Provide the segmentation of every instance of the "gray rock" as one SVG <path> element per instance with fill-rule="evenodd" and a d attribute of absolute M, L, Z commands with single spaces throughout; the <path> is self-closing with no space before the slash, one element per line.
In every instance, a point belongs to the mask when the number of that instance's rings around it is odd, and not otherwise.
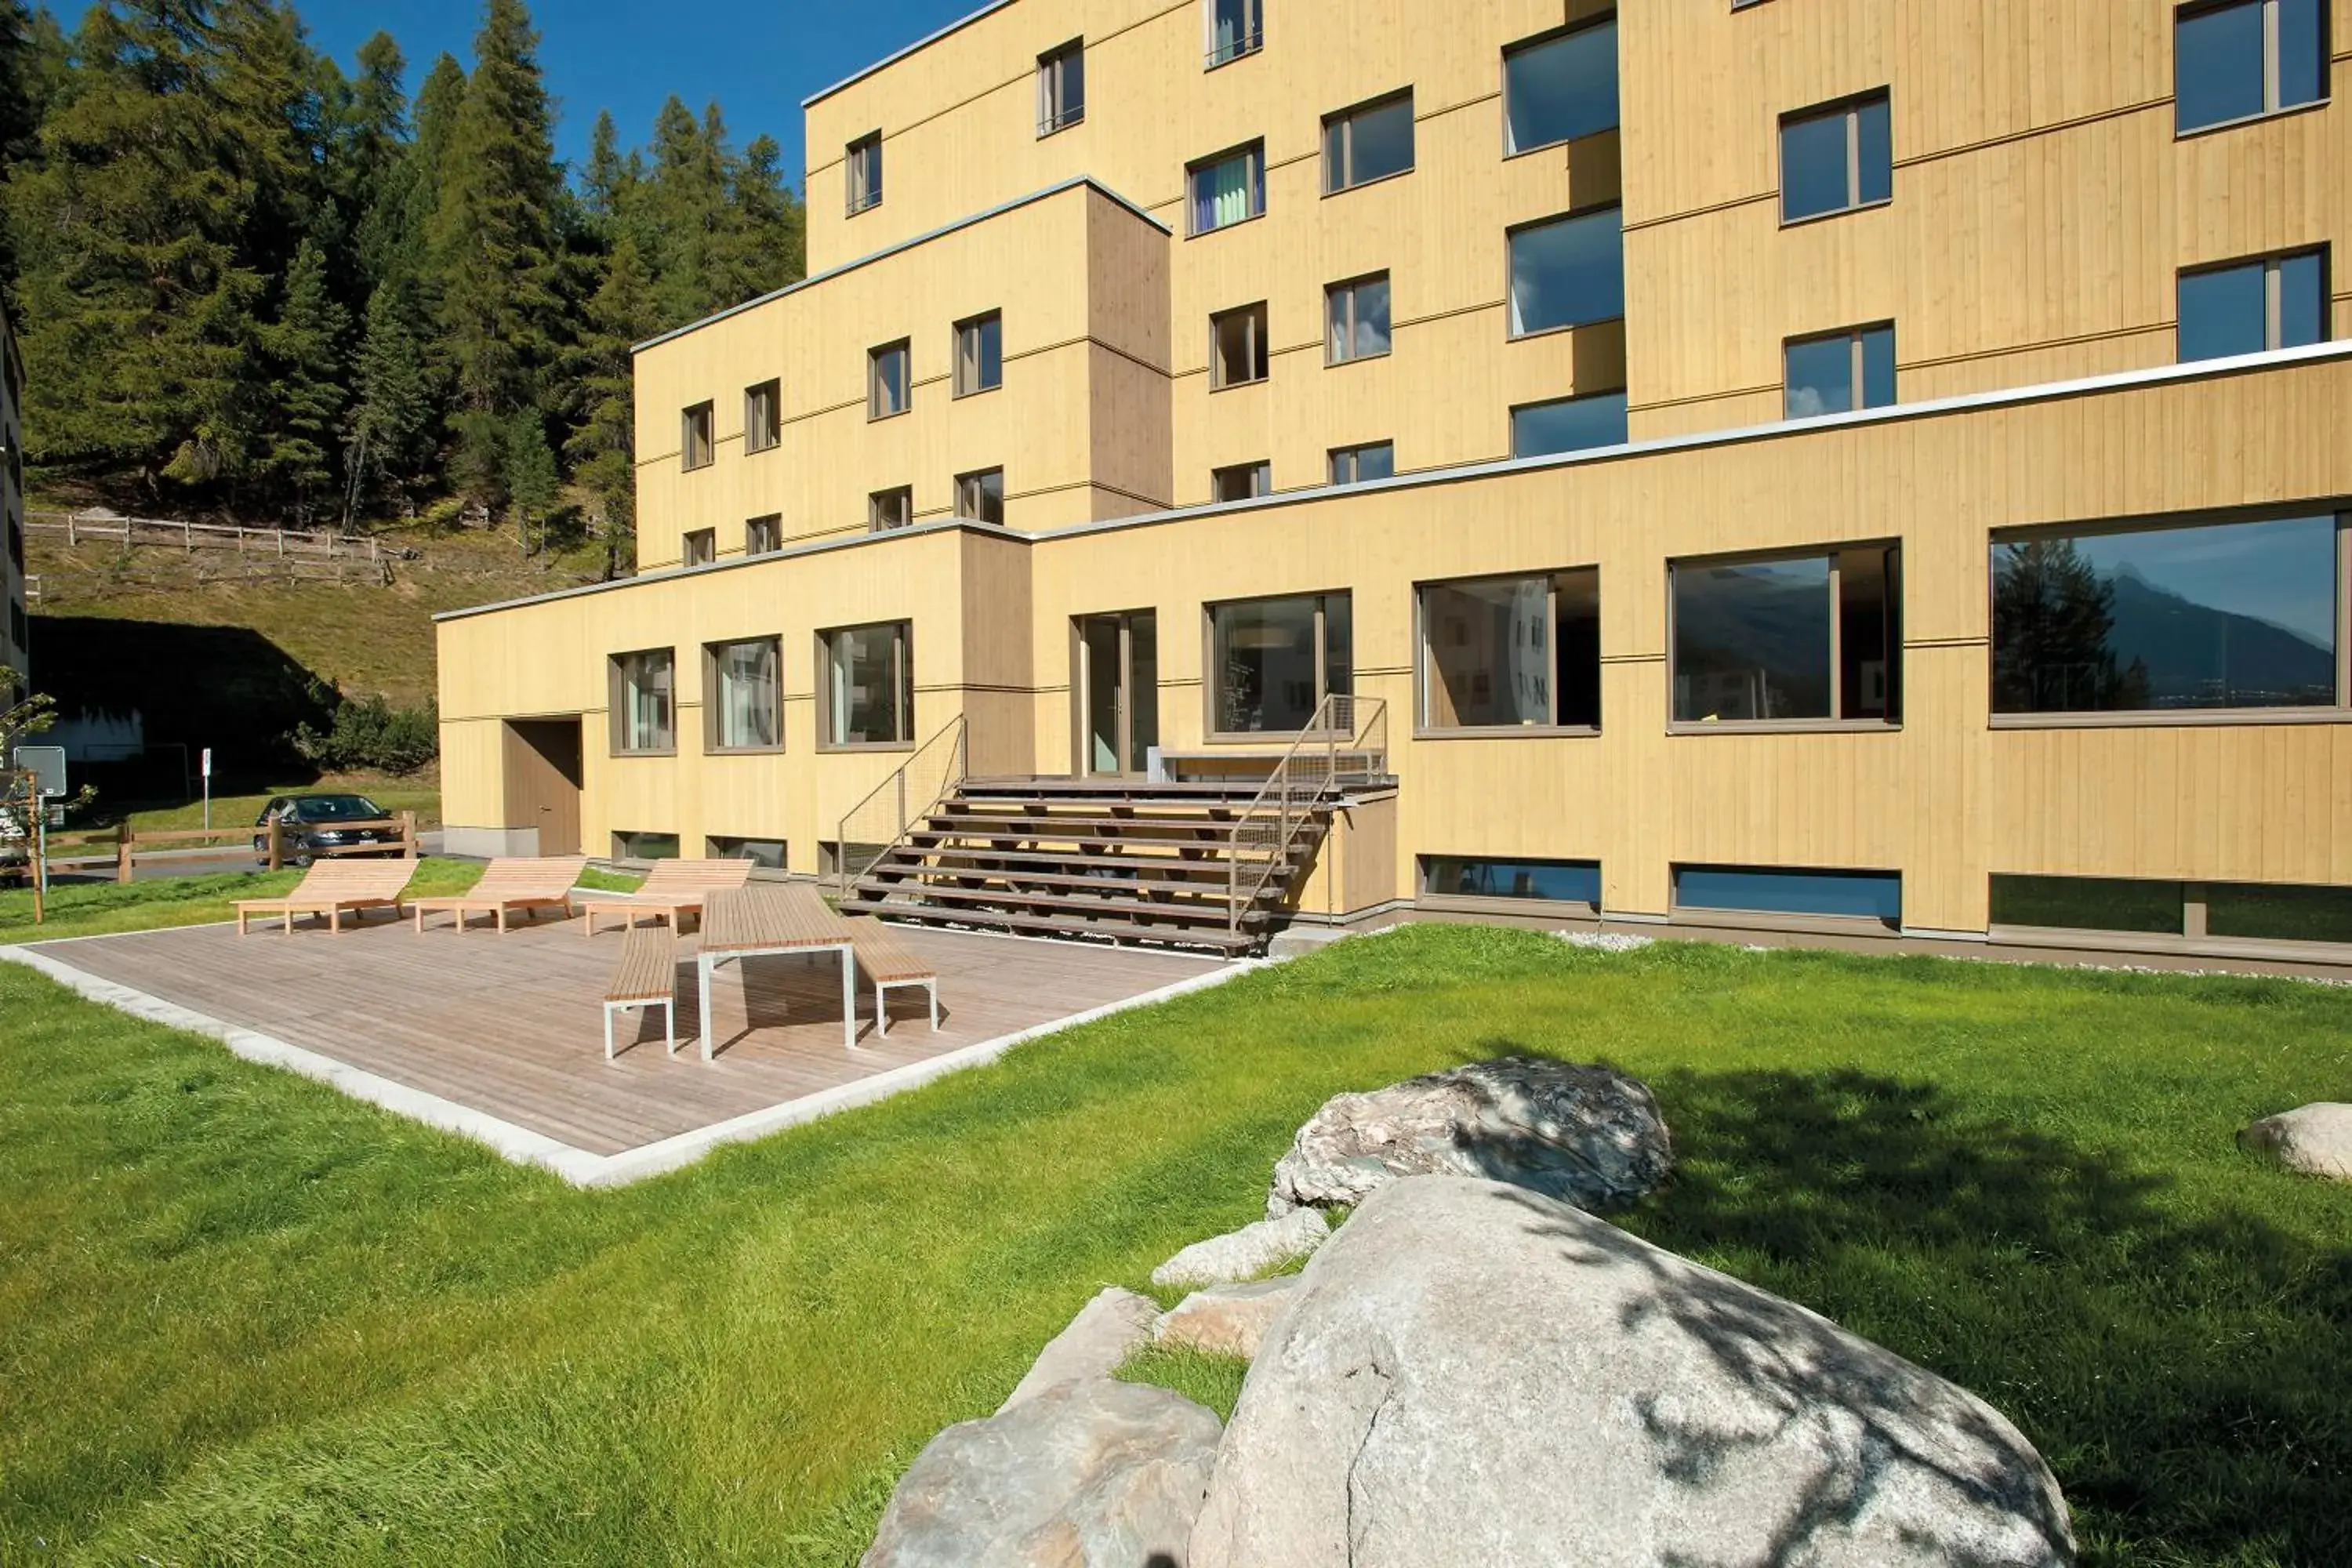
<path fill-rule="evenodd" d="M 1255 1282 L 1216 1286 L 1192 1293 L 1160 1319 L 1153 1327 L 1152 1339 L 1162 1345 L 1196 1350 L 1210 1354 L 1255 1358 L 1265 1335 L 1289 1300 L 1298 1281 L 1295 1275 Z"/>
<path fill-rule="evenodd" d="M 1186 1568 L 1191 1530 L 1213 1463 L 1221 1426 L 1212 1411 L 1165 1389 L 1096 1379 L 1062 1384 L 992 1417 L 948 1427 L 924 1447 L 894 1494 L 861 1568 Z"/>
<path fill-rule="evenodd" d="M 1243 1226 L 1233 1232 L 1190 1245 L 1153 1271 L 1152 1283 L 1167 1289 L 1194 1288 L 1250 1279 L 1294 1258 L 1312 1253 L 1330 1235 L 1328 1223 L 1319 1212 L 1297 1210 Z"/>
<path fill-rule="evenodd" d="M 1394 1176 L 1429 1174 L 1477 1176 L 1514 1184 L 1597 1212 L 1630 1205 L 1659 1184 L 1673 1163 L 1669 1131 L 1646 1085 L 1610 1068 L 1538 1058 L 1507 1058 L 1426 1075 L 1374 1091 L 1335 1096 L 1304 1126 L 1276 1169 L 1267 1207 L 1272 1216 L 1302 1205 L 1351 1205 Z"/>
<path fill-rule="evenodd" d="M 1493 1568 L 1654 1568 L 1658 1564 L 1786 1564 L 1833 1568 L 1967 1563 L 1972 1568 L 2048 1568 L 2074 1560 L 2068 1513 L 2051 1473 L 2017 1430 L 1976 1396 L 1791 1303 L 1657 1248 L 1570 1206 L 1508 1184 L 1416 1177 L 1377 1189 L 1311 1263 L 1248 1374 L 1192 1538 L 1192 1568 L 1391 1568 L 1446 1563 Z"/>
<path fill-rule="evenodd" d="M 2317 1102 L 2254 1121 L 2238 1135 L 2241 1148 L 2267 1155 L 2287 1168 L 2308 1174 L 2352 1181 L 2352 1103 Z"/>
<path fill-rule="evenodd" d="M 1148 1340 L 1160 1310 L 1151 1300 L 1113 1286 L 1097 1295 L 1045 1348 L 1003 1405 L 1005 1411 L 1061 1384 L 1108 1376 L 1137 1348 Z"/>

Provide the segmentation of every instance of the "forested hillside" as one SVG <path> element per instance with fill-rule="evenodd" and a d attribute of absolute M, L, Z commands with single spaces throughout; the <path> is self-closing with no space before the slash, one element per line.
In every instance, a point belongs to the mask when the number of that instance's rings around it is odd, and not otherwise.
<path fill-rule="evenodd" d="M 444 54 L 410 100 L 399 41 L 381 31 L 360 50 L 352 75 L 316 50 L 289 0 L 102 0 L 68 33 L 50 13 L 0 0 L 0 275 L 27 367 L 26 443 L 34 486 L 152 510 L 322 522 L 484 506 L 530 541 L 561 516 L 603 533 L 616 557 L 631 526 L 628 344 L 801 276 L 803 218 L 770 137 L 733 146 L 716 102 L 698 116 L 673 97 L 642 148 L 625 152 L 609 113 L 599 116 L 586 168 L 557 163 L 533 22 L 522 0 L 486 0 L 470 68 Z"/>

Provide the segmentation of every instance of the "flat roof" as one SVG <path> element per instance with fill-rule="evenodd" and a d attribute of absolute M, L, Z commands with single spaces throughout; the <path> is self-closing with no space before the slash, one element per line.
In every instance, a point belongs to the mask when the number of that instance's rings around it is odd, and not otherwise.
<path fill-rule="evenodd" d="M 815 103 L 962 29 L 987 16 L 1012 5 L 1014 0 L 990 0 L 972 12 L 803 99 L 801 106 L 805 110 Z"/>

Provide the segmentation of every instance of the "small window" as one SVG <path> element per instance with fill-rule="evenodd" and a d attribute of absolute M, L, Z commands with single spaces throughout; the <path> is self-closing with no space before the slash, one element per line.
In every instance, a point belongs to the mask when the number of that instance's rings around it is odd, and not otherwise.
<path fill-rule="evenodd" d="M 2329 339 L 2326 252 L 2315 249 L 2181 273 L 2178 283 L 2178 357 L 2181 363 L 2311 344 Z"/>
<path fill-rule="evenodd" d="M 1085 62 L 1083 39 L 1074 39 L 1037 58 L 1037 135 L 1042 138 L 1083 121 L 1085 115 Z"/>
<path fill-rule="evenodd" d="M 2262 884 L 2209 884 L 2205 886 L 2207 934 L 2211 937 L 2284 942 L 2315 942 L 2340 944 L 2352 943 L 2352 888 Z"/>
<path fill-rule="evenodd" d="M 609 662 L 613 750 L 617 754 L 667 754 L 675 750 L 674 712 L 674 650 L 666 648 L 614 655 Z"/>
<path fill-rule="evenodd" d="M 1003 470 L 999 468 L 959 475 L 955 480 L 956 513 L 958 518 L 1001 526 L 1004 521 L 1004 491 Z"/>
<path fill-rule="evenodd" d="M 1898 722 L 1900 632 L 1897 546 L 1875 544 L 1759 559 L 1685 561 L 1669 563 L 1672 623 L 1672 720 L 1682 725 Z"/>
<path fill-rule="evenodd" d="M 747 860 L 762 868 L 782 871 L 787 868 L 786 842 L 782 840 L 713 835 L 707 838 L 707 852 L 709 858 Z"/>
<path fill-rule="evenodd" d="M 1514 337 L 1623 318 L 1624 285 L 1621 209 L 1612 206 L 1586 214 L 1554 218 L 1509 232 L 1509 333 Z"/>
<path fill-rule="evenodd" d="M 1871 921 L 1898 930 L 1901 917 L 1901 880 L 1898 873 L 1801 868 L 1717 866 L 1677 866 L 1673 869 L 1673 900 L 1675 910 Z"/>
<path fill-rule="evenodd" d="M 900 486 L 871 493 L 869 497 L 869 530 L 876 532 L 905 529 L 911 525 L 913 519 L 911 486 Z"/>
<path fill-rule="evenodd" d="M 1784 346 L 1784 416 L 1794 419 L 1890 405 L 1895 401 L 1895 359 L 1893 326 L 1881 325 L 1787 341 Z"/>
<path fill-rule="evenodd" d="M 1327 287 L 1327 363 L 1335 364 L 1385 355 L 1391 351 L 1390 276 L 1385 272 Z"/>
<path fill-rule="evenodd" d="M 1267 460 L 1216 468 L 1212 471 L 1212 498 L 1214 502 L 1241 501 L 1271 494 L 1270 464 Z"/>
<path fill-rule="evenodd" d="M 1597 910 L 1601 904 L 1601 867 L 1596 860 L 1496 859 L 1444 856 L 1423 856 L 1419 858 L 1422 897 L 1438 899 L 1501 899 L 1581 905 Z"/>
<path fill-rule="evenodd" d="M 1628 438 L 1628 394 L 1618 391 L 1514 406 L 1510 411 L 1512 457 L 1522 458 L 1624 444 Z"/>
<path fill-rule="evenodd" d="M 2226 0 L 2222 4 L 2182 5 L 2175 14 L 2176 131 L 2183 133 L 2321 100 L 2327 97 L 2327 47 L 2324 0 Z"/>
<path fill-rule="evenodd" d="M 1412 170 L 1414 165 L 1414 127 L 1412 94 L 1408 90 L 1329 116 L 1323 122 L 1324 194 L 1333 194 Z"/>
<path fill-rule="evenodd" d="M 1332 485 L 1350 485 L 1394 477 L 1393 443 L 1384 441 L 1330 449 L 1328 455 L 1329 479 Z"/>
<path fill-rule="evenodd" d="M 992 311 L 955 325 L 956 352 L 953 395 L 960 397 L 1000 388 L 1003 377 L 1002 312 Z"/>
<path fill-rule="evenodd" d="M 1211 362 L 1213 390 L 1263 381 L 1269 375 L 1266 303 L 1262 301 L 1211 316 L 1212 344 Z"/>
<path fill-rule="evenodd" d="M 1419 726 L 1441 731 L 1559 728 L 1598 729 L 1600 721 L 1601 677 L 1598 571 L 1587 570 L 1429 584 L 1419 589 L 1421 639 Z"/>
<path fill-rule="evenodd" d="M 881 419 L 906 413 L 910 404 L 910 347 L 908 340 L 901 341 L 869 351 L 869 419 Z"/>
<path fill-rule="evenodd" d="M 781 639 L 772 637 L 705 645 L 707 749 L 715 752 L 775 751 L 782 747 L 781 675 Z"/>
<path fill-rule="evenodd" d="M 681 456 L 683 468 L 688 471 L 709 466 L 714 459 L 713 404 L 707 401 L 686 408 L 682 412 Z"/>
<path fill-rule="evenodd" d="M 1312 724 L 1326 695 L 1352 692 L 1351 609 L 1349 595 L 1343 593 L 1257 599 L 1211 606 L 1213 725 L 1220 733 L 1295 732 Z"/>
<path fill-rule="evenodd" d="M 615 830 L 612 836 L 613 857 L 617 859 L 646 861 L 678 858 L 681 853 L 679 836 L 674 833 Z"/>
<path fill-rule="evenodd" d="M 826 742 L 833 747 L 904 744 L 912 739 L 913 697 L 909 622 L 894 622 L 839 629 L 820 634 L 824 678 L 821 690 Z"/>
<path fill-rule="evenodd" d="M 768 450 L 779 445 L 781 440 L 781 383 L 775 379 L 746 389 L 744 421 L 746 453 L 754 453 Z"/>
<path fill-rule="evenodd" d="M 712 528 L 686 531 L 682 536 L 681 558 L 683 565 L 690 568 L 712 563 L 717 559 L 716 532 Z"/>
<path fill-rule="evenodd" d="M 1192 235 L 1197 236 L 1262 216 L 1265 210 L 1265 159 L 1262 141 L 1192 165 L 1187 169 Z"/>
<path fill-rule="evenodd" d="M 1990 922 L 1996 928 L 2185 939 L 2192 945 L 2221 942 L 2352 943 L 2352 888 L 2284 884 L 2215 883 L 1996 874 L 1990 878 Z"/>
<path fill-rule="evenodd" d="M 1586 137 L 1617 127 L 1619 121 L 1617 29 L 1613 19 L 1506 48 L 1503 59 L 1507 154 L 1516 154 Z"/>
<path fill-rule="evenodd" d="M 1994 875 L 1990 879 L 1990 923 L 1994 926 L 2178 935 L 2183 934 L 2183 884 L 2175 881 L 2069 877 Z"/>
<path fill-rule="evenodd" d="M 782 548 L 782 514 L 771 514 L 766 516 L 749 520 L 746 525 L 746 555 L 759 555 L 774 552 Z"/>
<path fill-rule="evenodd" d="M 848 144 L 845 153 L 847 214 L 853 216 L 878 205 L 882 198 L 882 136 L 878 130 Z"/>
<path fill-rule="evenodd" d="M 1259 50 L 1263 46 L 1264 26 L 1263 0 L 1204 0 L 1206 30 L 1206 68 L 1214 68 Z"/>
<path fill-rule="evenodd" d="M 1890 201 L 1892 159 L 1889 99 L 1884 90 L 1845 103 L 1786 117 L 1780 126 L 1781 216 L 1786 223 Z"/>

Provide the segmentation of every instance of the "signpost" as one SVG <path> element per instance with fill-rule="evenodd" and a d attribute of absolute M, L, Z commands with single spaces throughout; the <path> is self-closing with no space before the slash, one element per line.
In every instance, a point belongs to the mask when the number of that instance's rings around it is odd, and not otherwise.
<path fill-rule="evenodd" d="M 210 782 L 213 773 L 213 753 L 211 748 L 205 747 L 201 752 L 201 773 L 203 781 L 204 803 L 203 827 L 209 834 L 210 825 Z"/>
<path fill-rule="evenodd" d="M 14 765 L 25 774 L 36 833 L 35 865 L 36 923 L 43 918 L 48 871 L 46 849 L 46 837 L 50 812 L 46 802 L 68 795 L 67 762 L 64 747 L 51 745 L 19 745 L 14 750 Z"/>

